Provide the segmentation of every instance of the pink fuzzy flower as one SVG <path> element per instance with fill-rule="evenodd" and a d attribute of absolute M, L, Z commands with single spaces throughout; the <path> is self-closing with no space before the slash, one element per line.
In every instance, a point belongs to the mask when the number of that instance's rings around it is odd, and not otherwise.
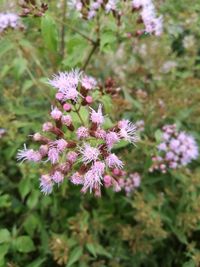
<path fill-rule="evenodd" d="M 55 147 L 58 151 L 58 152 L 62 152 L 67 148 L 67 144 L 69 144 L 63 139 L 59 139 L 55 141 L 50 143 L 50 144 L 51 147 Z"/>
<path fill-rule="evenodd" d="M 53 188 L 53 183 L 50 176 L 48 174 L 46 175 L 42 175 L 40 179 L 40 187 L 42 192 L 46 195 L 51 193 Z"/>
<path fill-rule="evenodd" d="M 138 139 L 138 137 L 136 131 L 136 126 L 134 124 L 127 120 L 123 120 L 118 123 L 119 130 L 120 128 L 119 133 L 120 137 L 125 140 L 129 142 L 134 144 Z"/>
<path fill-rule="evenodd" d="M 63 115 L 61 119 L 62 123 L 67 126 L 70 126 L 72 123 L 72 119 L 70 115 Z"/>
<path fill-rule="evenodd" d="M 114 168 L 123 168 L 123 162 L 113 153 L 109 155 L 106 159 L 106 164 L 109 166 L 107 167 Z"/>
<path fill-rule="evenodd" d="M 93 77 L 85 75 L 85 77 L 84 75 L 81 81 L 82 86 L 87 90 L 90 90 L 95 89 L 96 85 L 97 87 L 97 82 Z"/>
<path fill-rule="evenodd" d="M 115 143 L 116 144 L 120 140 L 117 134 L 118 133 L 116 133 L 112 131 L 108 133 L 107 133 L 105 138 L 107 146 L 108 146 L 108 149 L 111 149 Z"/>
<path fill-rule="evenodd" d="M 101 125 L 104 121 L 104 117 L 102 113 L 102 105 L 100 104 L 98 108 L 98 109 L 97 113 L 95 110 L 91 108 L 92 112 L 91 111 L 91 115 L 90 117 L 92 122 L 98 125 Z"/>
<path fill-rule="evenodd" d="M 76 132 L 78 139 L 83 139 L 88 137 L 89 136 L 89 132 L 87 128 L 83 126 L 82 126 L 78 128 Z"/>
<path fill-rule="evenodd" d="M 80 148 L 80 151 L 82 155 L 82 161 L 87 164 L 91 162 L 91 161 L 95 161 L 97 160 L 100 153 L 99 149 L 94 147 L 91 147 L 90 144 L 86 143 Z"/>
<path fill-rule="evenodd" d="M 98 128 L 95 132 L 95 137 L 101 139 L 105 139 L 106 135 L 106 131 L 100 128 Z"/>
<path fill-rule="evenodd" d="M 97 188 L 101 186 L 99 185 L 103 184 L 101 182 L 101 176 L 98 174 L 100 173 L 94 172 L 92 169 L 88 171 L 84 176 L 84 182 L 82 190 L 82 192 L 86 192 L 89 188 L 90 194 L 92 191 L 93 190 Z"/>
<path fill-rule="evenodd" d="M 55 171 L 51 177 L 54 182 L 59 184 L 59 183 L 63 182 L 64 178 L 64 174 L 63 173 L 59 171 Z"/>
<path fill-rule="evenodd" d="M 112 186 L 112 180 L 113 178 L 109 175 L 105 175 L 103 179 L 105 187 L 107 188 Z"/>
<path fill-rule="evenodd" d="M 34 149 L 27 149 L 26 145 L 24 143 L 24 149 L 20 150 L 19 151 L 17 154 L 17 160 L 22 161 L 22 162 L 26 160 L 30 161 L 37 162 L 41 161 L 42 157 L 40 153 L 37 151 L 32 150 Z"/>
<path fill-rule="evenodd" d="M 67 154 L 67 158 L 70 163 L 72 163 L 76 162 L 78 155 L 76 152 L 72 151 L 71 151 Z"/>
<path fill-rule="evenodd" d="M 76 185 L 80 185 L 83 184 L 84 180 L 82 175 L 81 175 L 77 172 L 73 174 L 70 179 L 71 182 Z"/>
<path fill-rule="evenodd" d="M 61 118 L 62 114 L 62 112 L 56 107 L 54 107 L 51 112 L 51 117 L 55 120 L 59 120 Z"/>
<path fill-rule="evenodd" d="M 57 149 L 53 147 L 49 149 L 48 154 L 48 158 L 51 162 L 53 164 L 57 163 L 59 159 L 59 153 Z"/>
<path fill-rule="evenodd" d="M 42 130 L 45 132 L 51 131 L 54 126 L 53 125 L 51 122 L 47 122 L 43 124 Z"/>
<path fill-rule="evenodd" d="M 60 91 L 68 89 L 71 87 L 77 87 L 80 80 L 81 72 L 77 69 L 76 69 L 69 72 L 61 72 L 57 74 L 59 75 L 54 75 L 52 80 L 49 80 L 49 84 Z"/>

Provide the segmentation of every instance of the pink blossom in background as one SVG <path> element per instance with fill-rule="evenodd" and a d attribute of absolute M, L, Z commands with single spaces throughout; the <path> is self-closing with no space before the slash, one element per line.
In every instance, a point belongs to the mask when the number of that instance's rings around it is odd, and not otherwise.
<path fill-rule="evenodd" d="M 162 140 L 160 144 L 158 144 L 158 149 L 159 155 L 153 157 L 152 159 L 153 163 L 150 169 L 151 172 L 155 170 L 159 170 L 163 173 L 166 173 L 167 169 L 175 169 L 179 168 L 188 164 L 193 160 L 197 159 L 199 155 L 198 148 L 197 144 L 193 136 L 189 135 L 184 132 L 181 131 L 179 132 L 175 124 L 171 125 L 166 125 L 163 127 L 162 136 Z"/>

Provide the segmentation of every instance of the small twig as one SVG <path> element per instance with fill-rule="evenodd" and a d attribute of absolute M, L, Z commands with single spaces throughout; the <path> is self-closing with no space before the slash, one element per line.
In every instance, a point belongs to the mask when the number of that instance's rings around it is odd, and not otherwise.
<path fill-rule="evenodd" d="M 81 32 L 77 29 L 75 27 L 71 26 L 65 22 L 62 21 L 56 18 L 54 19 L 56 20 L 60 23 L 67 26 L 68 28 L 76 33 L 77 33 L 85 39 L 94 45 L 95 41 L 88 37 L 88 36 Z"/>
<path fill-rule="evenodd" d="M 93 55 L 98 47 L 99 47 L 100 41 L 98 38 L 97 41 L 94 43 L 92 48 L 87 58 L 86 59 L 86 60 L 82 68 L 83 71 L 85 71 Z"/>
<path fill-rule="evenodd" d="M 85 125 L 85 124 L 80 114 L 78 109 L 75 107 L 73 108 L 76 110 L 74 110 L 77 114 L 82 124 Z"/>

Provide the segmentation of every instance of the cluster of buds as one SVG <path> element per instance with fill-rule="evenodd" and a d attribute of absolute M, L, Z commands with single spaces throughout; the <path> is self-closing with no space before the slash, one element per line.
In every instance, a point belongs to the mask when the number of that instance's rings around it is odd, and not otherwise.
<path fill-rule="evenodd" d="M 19 5 L 22 9 L 22 13 L 19 15 L 22 17 L 26 17 L 30 15 L 31 15 L 35 17 L 40 17 L 44 15 L 44 14 L 48 9 L 48 5 L 46 3 L 42 3 L 39 5 L 37 4 L 35 0 L 24 0 L 20 2 Z"/>
<path fill-rule="evenodd" d="M 119 0 L 100 0 L 86 1 L 78 0 L 74 0 L 72 1 L 71 2 L 72 6 L 79 12 L 80 12 L 81 16 L 82 17 L 89 20 L 93 19 L 101 9 L 105 11 L 108 15 L 108 13 L 112 13 L 114 17 L 120 20 L 120 13 L 117 8 L 119 3 Z"/>
<path fill-rule="evenodd" d="M 17 14 L 13 13 L 0 13 L 0 34 L 1 34 L 7 30 L 10 29 L 19 30 L 23 30 L 24 28 L 24 27 L 21 21 L 19 16 Z"/>
<path fill-rule="evenodd" d="M 116 86 L 116 82 L 115 81 L 112 77 L 108 77 L 105 82 L 105 92 L 108 94 L 112 95 L 114 97 L 118 97 L 121 91 L 121 88 Z"/>
<path fill-rule="evenodd" d="M 120 187 L 116 178 L 115 172 L 123 170 L 124 164 L 112 150 L 115 145 L 123 139 L 134 144 L 138 139 L 135 125 L 127 120 L 121 120 L 108 129 L 105 125 L 106 118 L 103 114 L 103 106 L 100 104 L 94 108 L 92 95 L 95 90 L 98 90 L 97 81 L 92 77 L 86 75 L 78 70 L 73 70 L 70 72 L 61 72 L 57 75 L 53 75 L 53 79 L 49 80 L 49 84 L 57 90 L 55 97 L 59 105 L 53 107 L 50 114 L 52 121 L 46 122 L 42 126 L 43 134 L 35 133 L 32 138 L 36 142 L 40 144 L 39 150 L 27 149 L 26 146 L 18 152 L 17 158 L 22 161 L 26 160 L 36 162 L 50 162 L 51 169 L 49 173 L 41 175 L 40 183 L 41 191 L 47 194 L 51 193 L 54 185 L 63 183 L 65 175 L 73 184 L 82 186 L 81 191 L 84 193 L 88 191 L 92 192 L 97 196 L 101 196 L 101 186 L 109 187 L 112 186 L 115 191 L 119 191 Z"/>
<path fill-rule="evenodd" d="M 162 137 L 162 141 L 158 146 L 158 155 L 152 157 L 153 164 L 149 171 L 152 172 L 155 170 L 158 170 L 162 172 L 162 173 L 166 173 L 167 169 L 175 169 L 179 168 L 188 164 L 193 160 L 197 159 L 198 157 L 198 148 L 197 144 L 192 136 L 187 134 L 183 131 L 179 132 L 175 124 L 171 125 L 165 125 L 163 128 Z"/>
<path fill-rule="evenodd" d="M 127 177 L 129 178 L 123 179 L 125 178 L 120 178 L 119 181 L 118 181 L 121 188 L 122 189 L 125 191 L 126 195 L 126 196 L 130 196 L 135 190 L 136 189 L 140 186 L 141 182 L 141 178 L 139 174 L 136 172 L 131 174 Z"/>
<path fill-rule="evenodd" d="M 132 6 L 134 11 L 139 11 L 140 13 L 140 18 L 139 22 L 141 22 L 144 24 L 145 28 L 145 29 L 137 31 L 138 35 L 140 35 L 144 33 L 153 34 L 157 35 L 155 36 L 159 36 L 162 34 L 163 28 L 163 20 L 162 16 L 157 17 L 154 5 L 152 2 L 152 0 L 132 0 Z"/>

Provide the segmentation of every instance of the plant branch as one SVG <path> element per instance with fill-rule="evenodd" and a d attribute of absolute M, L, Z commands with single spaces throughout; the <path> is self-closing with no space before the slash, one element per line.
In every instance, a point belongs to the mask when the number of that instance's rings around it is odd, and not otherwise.
<path fill-rule="evenodd" d="M 99 47 L 100 41 L 98 38 L 97 40 L 93 45 L 91 50 L 87 58 L 86 59 L 86 60 L 82 68 L 83 71 L 85 71 L 93 55 L 98 47 Z"/>

